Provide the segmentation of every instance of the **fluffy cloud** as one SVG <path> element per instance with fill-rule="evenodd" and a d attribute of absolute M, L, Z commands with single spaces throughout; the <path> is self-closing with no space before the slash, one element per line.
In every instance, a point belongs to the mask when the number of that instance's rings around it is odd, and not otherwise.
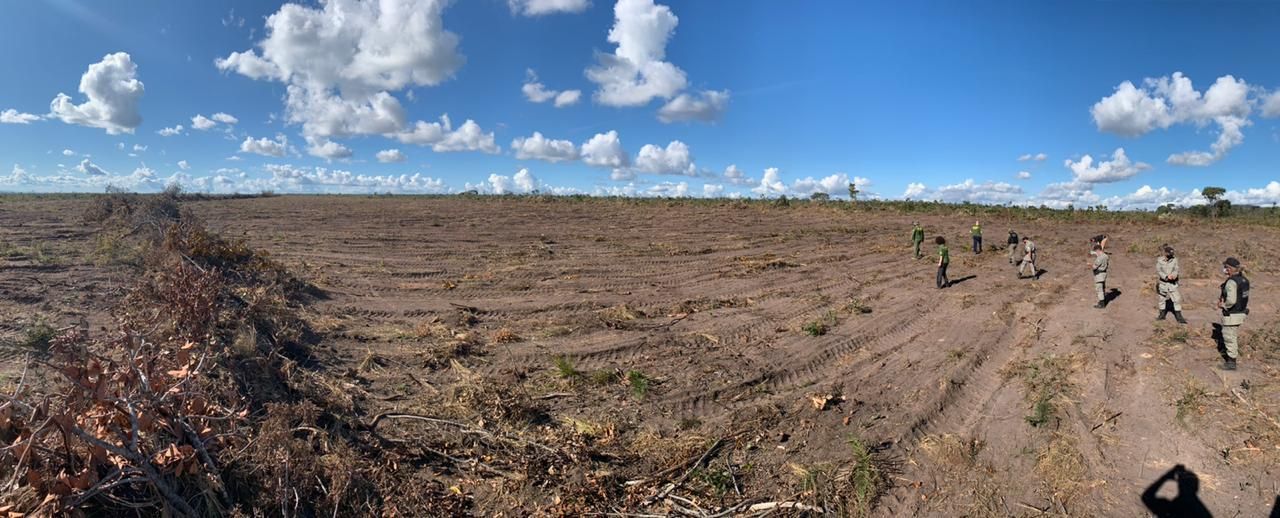
<path fill-rule="evenodd" d="M 437 123 L 429 123 L 419 121 L 409 130 L 387 135 L 407 144 L 424 145 L 431 145 L 433 150 L 437 152 L 466 151 L 480 151 L 492 154 L 500 153 L 500 148 L 495 144 L 494 132 L 484 133 L 478 124 L 468 118 L 463 125 L 454 130 L 448 115 L 443 115 Z"/>
<path fill-rule="evenodd" d="M 205 117 L 200 114 L 198 114 L 191 118 L 192 126 L 195 129 L 204 131 L 216 127 L 217 122 Z"/>
<path fill-rule="evenodd" d="M 181 160 L 177 162 L 177 164 L 180 169 L 185 171 L 190 169 L 190 167 L 189 163 L 185 160 Z"/>
<path fill-rule="evenodd" d="M 376 152 L 376 159 L 382 163 L 394 163 L 405 162 L 408 158 L 398 149 L 389 149 Z"/>
<path fill-rule="evenodd" d="M 1022 180 L 1026 180 L 1032 178 L 1032 174 L 1030 172 L 1026 171 L 1021 171 L 1017 173 L 1017 178 Z"/>
<path fill-rule="evenodd" d="M 703 198 L 713 198 L 720 197 L 725 192 L 725 186 L 718 184 L 703 184 Z"/>
<path fill-rule="evenodd" d="M 106 55 L 100 62 L 91 64 L 82 76 L 78 90 L 86 96 L 86 101 L 77 106 L 67 94 L 59 93 L 50 104 L 50 116 L 55 117 L 66 123 L 104 129 L 109 134 L 133 133 L 142 120 L 138 110 L 139 101 L 144 91 L 144 84 L 136 78 L 137 68 L 127 53 L 119 52 Z"/>
<path fill-rule="evenodd" d="M 73 150 L 67 149 L 65 149 L 61 152 L 63 156 L 71 157 L 69 156 L 75 156 L 76 154 Z"/>
<path fill-rule="evenodd" d="M 646 194 L 650 196 L 657 197 L 680 198 L 689 196 L 689 186 L 687 182 L 663 182 L 655 185 L 646 190 Z"/>
<path fill-rule="evenodd" d="M 1043 161 L 1047 159 L 1047 154 L 1043 153 L 1039 153 L 1034 155 L 1030 154 L 1024 154 L 1018 157 L 1018 161 Z"/>
<path fill-rule="evenodd" d="M 284 157 L 288 149 L 287 137 L 282 134 L 277 134 L 276 140 L 271 140 L 264 137 L 256 140 L 251 137 L 247 137 L 241 144 L 240 148 L 240 152 L 245 153 L 252 153 L 266 156 L 279 157 Z"/>
<path fill-rule="evenodd" d="M 678 140 L 670 142 L 666 148 L 659 147 L 651 144 L 643 146 L 636 157 L 635 168 L 640 172 L 655 174 L 672 174 L 693 176 L 697 174 L 696 166 L 693 162 L 693 158 L 687 145 Z"/>
<path fill-rule="evenodd" d="M 1252 188 L 1241 191 L 1229 191 L 1223 196 L 1227 199 L 1236 204 L 1244 204 L 1265 206 L 1280 203 L 1280 182 L 1276 181 L 1272 181 L 1262 188 Z"/>
<path fill-rule="evenodd" d="M 435 86 L 452 77 L 465 60 L 457 51 L 458 37 L 444 28 L 442 14 L 448 0 L 321 0 L 318 8 L 288 3 L 266 19 L 267 37 L 257 43 L 258 50 L 239 51 L 216 61 L 217 66 L 252 78 L 286 82 L 286 120 L 303 126 L 304 136 L 328 138 L 370 134 L 399 134 L 405 125 L 404 108 L 389 92 L 412 86 Z"/>
<path fill-rule="evenodd" d="M 736 185 L 744 185 L 752 183 L 752 180 L 746 177 L 744 172 L 735 165 L 729 165 L 723 173 L 723 176 L 727 182 Z"/>
<path fill-rule="evenodd" d="M 158 134 L 166 137 L 181 134 L 184 128 L 183 125 L 180 124 L 173 127 L 167 127 L 157 131 Z"/>
<path fill-rule="evenodd" d="M 1125 153 L 1124 148 L 1118 148 L 1113 152 L 1112 160 L 1099 162 L 1095 166 L 1093 157 L 1086 154 L 1077 161 L 1065 160 L 1063 164 L 1072 171 L 1075 181 L 1085 183 L 1105 183 L 1121 181 L 1132 177 L 1150 168 L 1148 164 L 1142 162 L 1132 163 Z"/>
<path fill-rule="evenodd" d="M 423 176 L 416 173 L 412 175 L 363 175 L 341 170 L 331 170 L 319 167 L 310 169 L 298 168 L 288 165 L 269 165 L 265 167 L 272 177 L 262 182 L 249 184 L 250 190 L 269 189 L 296 192 L 333 192 L 356 193 L 384 192 L 419 193 L 443 193 L 448 189 L 442 180 Z"/>
<path fill-rule="evenodd" d="M 904 194 L 903 198 L 933 200 L 949 203 L 956 203 L 967 202 L 985 204 L 1005 204 L 1017 202 L 1023 198 L 1023 191 L 1021 187 L 1012 184 L 1001 182 L 976 182 L 970 178 L 961 183 L 942 186 L 932 190 L 922 183 L 911 183 Z"/>
<path fill-rule="evenodd" d="M 762 196 L 779 195 L 785 194 L 787 190 L 785 183 L 781 181 L 779 168 L 767 168 L 764 173 L 758 185 L 752 189 L 752 192 Z"/>
<path fill-rule="evenodd" d="M 511 145 L 517 159 L 533 159 L 551 162 L 571 161 L 578 159 L 578 151 L 573 142 L 566 140 L 554 140 L 545 138 L 541 133 L 535 131 L 532 136 L 526 138 L 522 137 L 514 139 Z"/>
<path fill-rule="evenodd" d="M 499 195 L 510 194 L 527 194 L 540 189 L 540 181 L 527 169 L 522 169 L 511 177 L 495 174 L 490 175 L 487 183 L 480 186 L 469 186 L 481 191 Z"/>
<path fill-rule="evenodd" d="M 594 95 L 595 101 L 608 106 L 642 106 L 657 98 L 670 99 L 687 86 L 686 74 L 673 64 L 665 61 L 665 47 L 679 21 L 667 6 L 657 5 L 651 0 L 618 0 L 614 7 L 615 21 L 606 40 L 617 45 L 613 54 L 597 54 L 597 64 L 586 70 L 587 78 L 599 86 Z"/>
<path fill-rule="evenodd" d="M 42 119 L 41 117 L 33 114 L 19 112 L 14 109 L 8 109 L 0 112 L 0 123 L 11 124 L 28 124 L 31 122 Z"/>
<path fill-rule="evenodd" d="M 349 158 L 353 153 L 350 149 L 336 142 L 320 138 L 307 138 L 308 146 L 307 150 L 309 155 L 331 160 Z"/>
<path fill-rule="evenodd" d="M 26 183 L 30 178 L 29 173 L 18 164 L 14 164 L 11 173 L 7 176 L 0 177 L 0 185 L 14 185 Z"/>
<path fill-rule="evenodd" d="M 530 69 L 526 71 L 526 80 L 522 87 L 522 92 L 529 101 L 536 103 L 542 103 L 550 100 L 554 100 L 554 106 L 558 108 L 572 105 L 577 103 L 581 95 L 581 90 L 569 90 L 559 91 L 547 89 L 539 80 L 534 70 Z"/>
<path fill-rule="evenodd" d="M 580 155 L 584 163 L 591 166 L 600 167 L 623 168 L 630 164 L 628 156 L 622 147 L 618 133 L 612 130 L 607 133 L 597 134 L 581 145 Z"/>
<path fill-rule="evenodd" d="M 1203 94 L 1194 88 L 1190 79 L 1178 71 L 1170 76 L 1145 79 L 1141 88 L 1128 81 L 1121 83 L 1113 94 L 1102 99 L 1091 108 L 1091 113 L 1099 130 L 1126 136 L 1141 136 L 1155 129 L 1166 129 L 1176 124 L 1187 123 L 1203 126 L 1212 122 L 1219 126 L 1219 137 L 1212 146 L 1212 152 L 1190 151 L 1171 155 L 1166 161 L 1174 165 L 1205 166 L 1222 159 L 1229 150 L 1243 142 L 1242 128 L 1251 124 L 1248 119 L 1253 103 L 1249 98 L 1250 88 L 1246 82 L 1229 75 L 1219 77 Z"/>
<path fill-rule="evenodd" d="M 720 91 L 708 90 L 696 95 L 682 93 L 661 107 L 658 113 L 658 119 L 665 123 L 684 121 L 714 122 L 720 119 L 727 107 L 730 96 L 728 90 Z"/>
<path fill-rule="evenodd" d="M 1280 117 L 1280 90 L 1277 90 L 1266 96 L 1262 103 L 1262 116 L 1267 117 Z"/>
<path fill-rule="evenodd" d="M 819 192 L 832 195 L 848 194 L 848 186 L 851 182 L 861 191 L 870 186 L 871 180 L 860 177 L 855 177 L 851 180 L 846 173 L 838 173 L 819 179 L 808 177 L 794 181 L 790 192 L 797 196 L 807 196 Z"/>
<path fill-rule="evenodd" d="M 110 174 L 86 158 L 81 161 L 74 169 L 75 171 L 85 175 L 96 176 L 105 176 Z"/>
<path fill-rule="evenodd" d="M 235 117 L 223 112 L 218 112 L 213 115 L 212 118 L 215 121 L 230 125 L 238 124 L 238 119 Z"/>
<path fill-rule="evenodd" d="M 527 16 L 538 16 L 556 13 L 581 13 L 590 6 L 590 0 L 507 0 L 512 13 Z"/>

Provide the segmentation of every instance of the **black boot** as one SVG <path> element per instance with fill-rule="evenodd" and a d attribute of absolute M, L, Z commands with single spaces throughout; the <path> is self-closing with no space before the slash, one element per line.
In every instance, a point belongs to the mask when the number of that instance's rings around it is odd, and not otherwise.
<path fill-rule="evenodd" d="M 1232 358 L 1226 358 L 1222 367 L 1222 369 L 1228 371 L 1232 371 L 1237 370 L 1237 364 L 1236 359 Z"/>
<path fill-rule="evenodd" d="M 1156 320 L 1161 321 L 1165 320 L 1168 312 L 1167 310 L 1160 310 L 1157 317 L 1156 316 Z"/>
<path fill-rule="evenodd" d="M 1174 314 L 1176 321 L 1180 324 L 1186 324 L 1187 322 L 1183 316 L 1180 311 L 1179 311 L 1174 310 Z"/>
<path fill-rule="evenodd" d="M 1095 304 L 1094 308 L 1098 309 L 1102 309 L 1106 306 L 1104 302 L 1100 301 L 1096 304 Z"/>

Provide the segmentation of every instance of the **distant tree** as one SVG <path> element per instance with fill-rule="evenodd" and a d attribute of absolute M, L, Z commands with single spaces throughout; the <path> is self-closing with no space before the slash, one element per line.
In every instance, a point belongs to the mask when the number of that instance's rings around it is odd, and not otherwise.
<path fill-rule="evenodd" d="M 1221 199 L 1214 202 L 1213 207 L 1215 215 L 1220 216 L 1230 216 L 1232 206 L 1230 201 L 1226 199 Z"/>
<path fill-rule="evenodd" d="M 857 196 L 860 191 L 857 187 L 856 184 L 852 182 L 848 184 L 848 189 L 851 201 L 856 201 Z"/>
<path fill-rule="evenodd" d="M 1207 201 L 1213 210 L 1211 211 L 1214 217 L 1217 217 L 1219 213 L 1218 211 L 1219 207 L 1217 203 L 1222 196 L 1227 192 L 1222 187 L 1206 186 L 1202 191 L 1202 195 Z"/>
<path fill-rule="evenodd" d="M 830 197 L 829 193 L 821 192 L 813 192 L 810 197 L 811 201 L 820 202 L 825 202 L 829 201 Z"/>

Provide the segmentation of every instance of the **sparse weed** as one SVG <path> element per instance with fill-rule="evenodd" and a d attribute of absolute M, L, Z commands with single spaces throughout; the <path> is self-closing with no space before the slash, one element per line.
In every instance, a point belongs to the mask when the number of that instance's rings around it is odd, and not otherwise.
<path fill-rule="evenodd" d="M 647 394 L 649 390 L 651 381 L 645 374 L 637 370 L 631 370 L 626 373 L 626 378 L 632 394 L 636 399 L 643 399 Z"/>
<path fill-rule="evenodd" d="M 25 348 L 40 350 L 46 350 L 57 335 L 57 331 L 43 319 L 39 319 L 25 329 L 20 345 Z"/>
<path fill-rule="evenodd" d="M 832 310 L 824 314 L 821 318 L 804 324 L 800 329 L 810 336 L 821 336 L 827 334 L 831 328 L 835 326 L 838 321 L 836 311 Z"/>
<path fill-rule="evenodd" d="M 598 386 L 605 386 L 613 384 L 619 381 L 620 377 L 617 371 L 607 370 L 600 370 L 592 372 L 590 379 L 592 383 Z"/>
<path fill-rule="evenodd" d="M 870 448 L 860 439 L 852 437 L 847 440 L 851 448 L 852 457 L 846 465 L 840 466 L 829 464 L 810 466 L 791 465 L 793 472 L 797 475 L 802 493 L 808 501 L 837 516 L 864 517 L 869 516 L 876 501 L 886 486 L 887 476 Z"/>
<path fill-rule="evenodd" d="M 1184 388 L 1183 393 L 1175 403 L 1176 411 L 1176 417 L 1179 422 L 1186 424 L 1186 419 L 1193 415 L 1198 415 L 1202 413 L 1205 400 L 1207 399 L 1208 395 L 1204 387 L 1193 381 L 1189 381 Z"/>
<path fill-rule="evenodd" d="M 581 377 L 582 373 L 578 371 L 569 357 L 565 356 L 559 356 L 555 358 L 555 366 L 559 377 L 563 379 L 575 379 Z"/>
<path fill-rule="evenodd" d="M 1036 427 L 1044 426 L 1054 420 L 1059 398 L 1066 396 L 1071 387 L 1069 377 L 1072 371 L 1071 359 L 1066 357 L 1045 356 L 1038 359 L 1022 362 L 1014 366 L 1006 375 L 1010 377 L 1016 376 L 1021 378 L 1027 391 L 1027 397 L 1032 404 L 1031 413 L 1025 418 L 1028 423 Z"/>

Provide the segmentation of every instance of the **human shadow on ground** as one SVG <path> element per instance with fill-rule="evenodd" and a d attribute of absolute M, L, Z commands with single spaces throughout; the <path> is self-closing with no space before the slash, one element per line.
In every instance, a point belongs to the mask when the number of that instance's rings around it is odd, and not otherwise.
<path fill-rule="evenodd" d="M 949 285 L 954 286 L 966 281 L 978 277 L 975 275 L 970 275 L 958 278 L 950 281 Z"/>
<path fill-rule="evenodd" d="M 1120 297 L 1122 294 L 1121 290 L 1115 288 L 1111 288 L 1104 296 L 1105 304 L 1109 304 Z"/>
<path fill-rule="evenodd" d="M 1280 495 L 1278 495 L 1273 506 L 1270 516 L 1270 518 L 1280 518 Z"/>
<path fill-rule="evenodd" d="M 1191 471 L 1186 469 L 1182 464 L 1173 467 L 1150 485 L 1142 494 L 1142 502 L 1151 513 L 1160 518 L 1212 518 L 1212 515 L 1197 495 L 1199 488 L 1199 478 Z M 1158 497 L 1157 493 L 1166 483 L 1172 481 L 1177 484 L 1177 495 L 1171 499 Z"/>

